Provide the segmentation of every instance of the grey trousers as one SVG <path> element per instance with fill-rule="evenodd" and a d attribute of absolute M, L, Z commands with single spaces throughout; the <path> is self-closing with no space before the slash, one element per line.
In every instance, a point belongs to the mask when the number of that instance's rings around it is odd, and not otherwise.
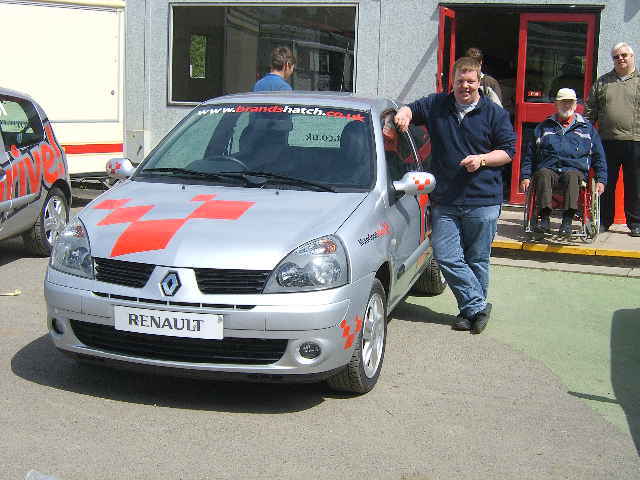
<path fill-rule="evenodd" d="M 536 195 L 536 203 L 540 211 L 545 208 L 552 209 L 552 205 L 553 189 L 560 189 L 564 196 L 563 209 L 565 210 L 570 209 L 577 210 L 577 206 L 580 186 L 581 182 L 584 178 L 583 173 L 575 170 L 567 170 L 560 173 L 550 169 L 543 168 L 538 170 L 534 173 L 534 180 Z"/>

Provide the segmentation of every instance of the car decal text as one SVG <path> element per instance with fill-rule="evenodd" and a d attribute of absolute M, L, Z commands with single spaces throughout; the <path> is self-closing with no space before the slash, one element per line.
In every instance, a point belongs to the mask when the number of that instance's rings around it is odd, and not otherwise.
<path fill-rule="evenodd" d="M 282 105 L 272 105 L 268 106 L 264 105 L 258 106 L 238 105 L 231 107 L 212 107 L 200 109 L 197 113 L 199 115 L 214 115 L 228 113 L 241 113 L 245 112 L 258 113 L 275 113 L 296 114 L 318 116 L 323 116 L 365 122 L 365 115 L 355 112 L 348 112 L 329 110 L 329 111 L 316 107 L 305 107 Z"/>
<path fill-rule="evenodd" d="M 385 222 L 380 225 L 378 229 L 372 233 L 367 234 L 365 237 L 358 239 L 358 243 L 363 246 L 374 240 L 390 234 L 391 230 L 390 225 Z"/>
<path fill-rule="evenodd" d="M 50 124 L 44 124 L 45 139 L 41 142 L 21 151 L 16 145 L 11 145 L 8 152 L 12 160 L 10 168 L 5 169 L 5 178 L 0 184 L 0 201 L 10 200 L 30 194 L 36 194 L 40 192 L 43 180 L 47 187 L 66 175 L 66 167 L 61 150 L 55 139 Z"/>

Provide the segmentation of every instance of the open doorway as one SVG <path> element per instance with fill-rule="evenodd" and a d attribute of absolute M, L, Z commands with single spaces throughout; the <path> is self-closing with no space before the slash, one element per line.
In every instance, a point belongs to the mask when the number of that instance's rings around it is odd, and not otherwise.
<path fill-rule="evenodd" d="M 472 47 L 480 48 L 484 57 L 482 71 L 496 79 L 501 86 L 503 101 L 503 107 L 511 113 L 512 119 L 515 112 L 515 92 L 517 71 L 519 14 L 514 13 L 500 12 L 495 9 L 479 8 L 459 9 L 456 16 L 457 24 L 456 52 L 458 57 L 465 55 L 467 50 Z"/>
<path fill-rule="evenodd" d="M 497 80 L 501 90 L 503 107 L 508 111 L 513 125 L 515 118 L 517 68 L 518 64 L 518 32 L 520 19 L 519 14 L 506 11 L 498 11 L 494 8 L 469 8 L 457 10 L 456 15 L 457 26 L 456 51 L 456 57 L 464 56 L 469 48 L 479 48 L 483 54 L 482 72 L 491 76 Z M 512 168 L 503 168 L 503 198 L 510 199 L 511 178 Z"/>

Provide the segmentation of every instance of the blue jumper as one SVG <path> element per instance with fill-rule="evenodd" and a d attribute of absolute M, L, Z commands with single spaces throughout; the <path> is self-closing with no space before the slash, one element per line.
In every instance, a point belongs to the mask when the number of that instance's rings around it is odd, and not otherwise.
<path fill-rule="evenodd" d="M 269 73 L 255 83 L 253 90 L 254 92 L 265 91 L 275 91 L 292 90 L 292 88 L 280 75 Z"/>
<path fill-rule="evenodd" d="M 494 150 L 504 150 L 512 159 L 515 152 L 516 137 L 510 121 L 508 112 L 482 94 L 476 108 L 465 115 L 461 122 L 457 116 L 454 94 L 439 93 L 427 96 L 408 105 L 412 112 L 412 123 L 426 125 L 431 136 L 432 154 L 432 172 L 436 178 L 436 189 L 429 195 L 432 202 L 437 205 L 480 206 L 501 205 L 503 197 L 502 167 L 482 167 L 474 172 L 469 172 L 459 164 L 466 156 L 489 153 Z"/>

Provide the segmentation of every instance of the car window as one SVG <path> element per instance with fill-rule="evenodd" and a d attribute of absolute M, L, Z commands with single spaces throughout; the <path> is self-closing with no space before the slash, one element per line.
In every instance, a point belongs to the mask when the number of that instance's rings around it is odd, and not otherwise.
<path fill-rule="evenodd" d="M 429 134 L 426 126 L 422 126 L 410 125 L 409 132 L 414 142 L 418 156 L 418 161 L 421 165 L 424 171 L 431 171 L 431 143 Z"/>
<path fill-rule="evenodd" d="M 204 154 L 216 128 L 221 120 L 222 116 L 205 115 L 191 117 L 186 126 L 182 125 L 177 126 L 180 134 L 172 136 L 170 140 L 161 144 L 155 158 L 154 168 L 184 168 L 195 160 L 203 158 Z"/>
<path fill-rule="evenodd" d="M 373 183 L 375 167 L 372 129 L 369 114 L 364 112 L 326 107 L 294 105 L 205 105 L 195 110 L 172 132 L 163 141 L 141 168 L 140 173 L 144 173 L 145 169 L 175 167 L 209 173 L 224 172 L 261 171 L 321 183 L 340 188 L 369 189 Z"/>
<path fill-rule="evenodd" d="M 402 133 L 397 129 L 393 120 L 394 113 L 386 113 L 382 118 L 385 155 L 389 176 L 392 181 L 400 180 L 406 172 L 417 170 L 417 162 L 407 133 Z"/>
<path fill-rule="evenodd" d="M 35 144 L 41 142 L 44 138 L 42 123 L 36 110 L 33 104 L 27 100 L 10 97 L 0 97 L 0 131 L 4 141 L 5 148 L 8 152 L 14 145 L 19 148 Z"/>

